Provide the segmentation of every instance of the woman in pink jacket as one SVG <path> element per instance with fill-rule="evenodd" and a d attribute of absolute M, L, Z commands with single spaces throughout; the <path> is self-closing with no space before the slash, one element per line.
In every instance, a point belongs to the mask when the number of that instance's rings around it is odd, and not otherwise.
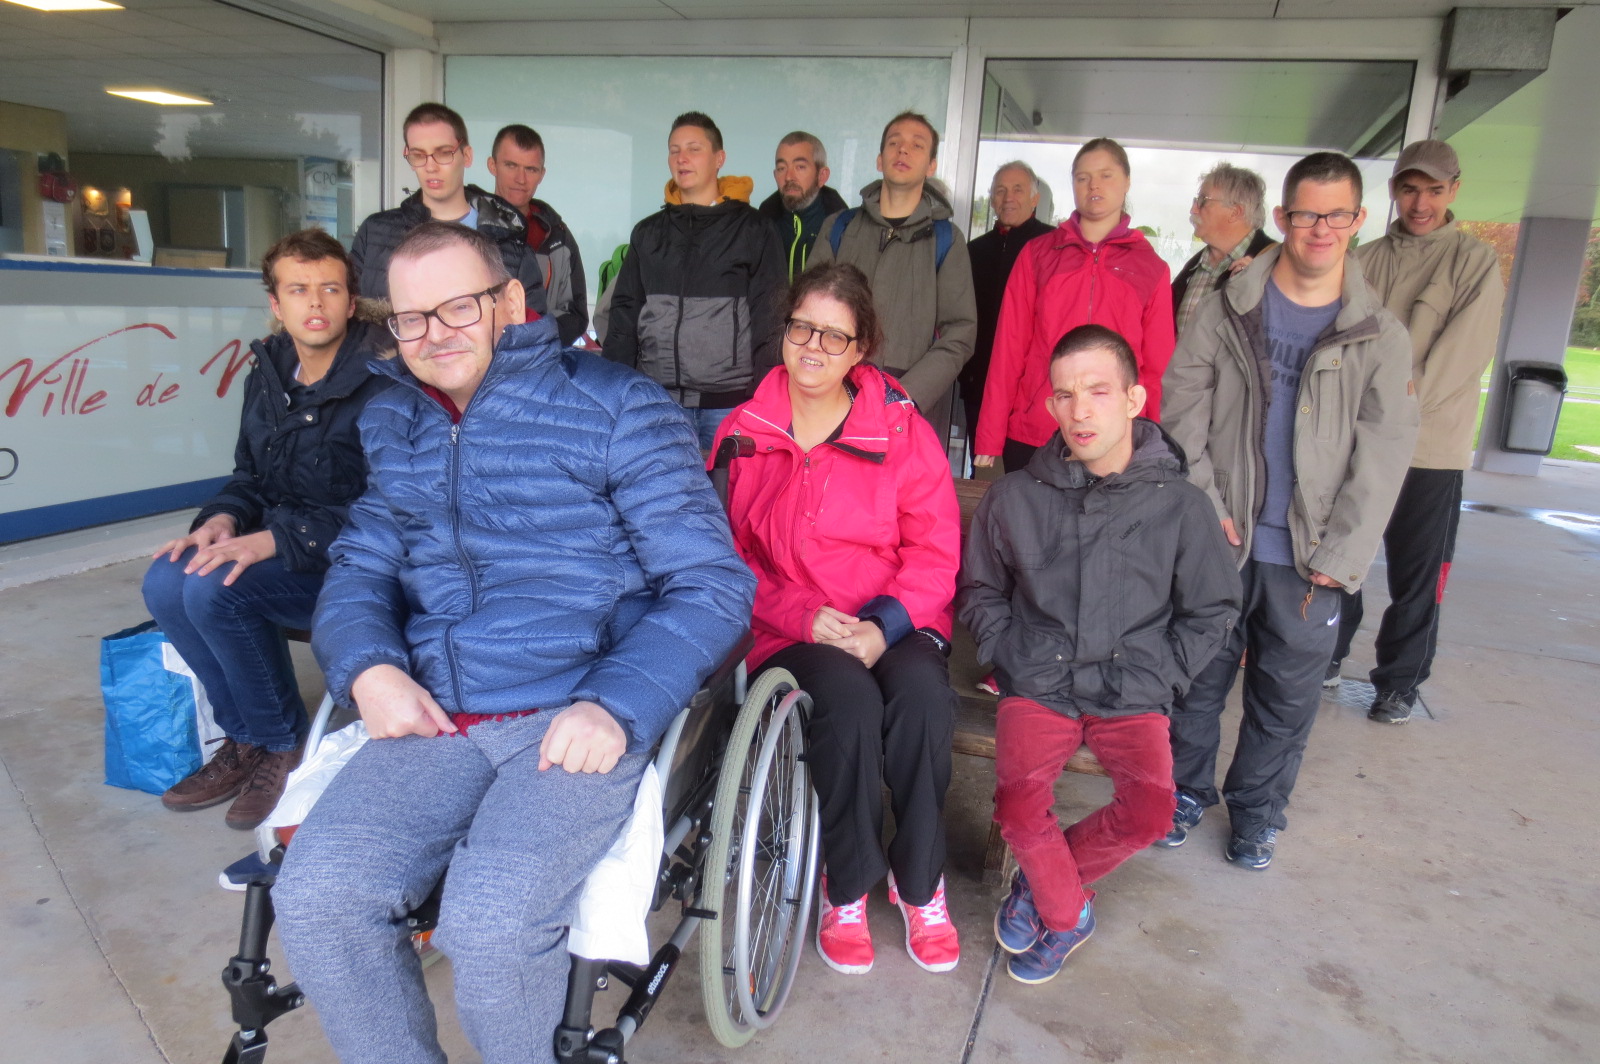
<path fill-rule="evenodd" d="M 748 435 L 757 445 L 754 456 L 732 463 L 729 480 L 729 515 L 737 548 L 758 578 L 750 666 L 787 668 L 815 701 L 808 727 L 808 763 L 820 804 L 825 865 L 816 945 L 826 964 L 846 974 L 865 973 L 874 961 L 866 914 L 867 892 L 889 872 L 889 895 L 906 919 L 908 953 L 928 971 L 949 971 L 959 959 L 959 943 L 945 905 L 943 803 L 950 776 L 950 752 L 956 703 L 946 665 L 960 547 L 960 515 L 946 455 L 935 434 L 894 379 L 869 363 L 882 338 L 868 283 L 858 268 L 833 262 L 809 270 L 796 279 L 786 307 L 781 364 L 764 377 L 753 398 L 730 414 L 717 436 Z M 881 844 L 883 784 L 891 791 L 896 831 L 886 855 Z"/>
<path fill-rule="evenodd" d="M 1059 428 L 1044 405 L 1050 389 L 1048 369 L 1052 348 L 1067 331 L 1084 324 L 1100 324 L 1115 330 L 1133 346 L 1148 399 L 1142 416 L 1158 420 L 1162 377 L 1175 345 L 1170 270 L 1139 231 L 1131 228 L 1124 207 L 1132 176 L 1126 152 L 1115 140 L 1097 137 L 1081 147 L 1073 162 L 1075 212 L 1052 233 L 1035 238 L 1024 247 L 1007 282 L 983 396 L 980 420 L 974 434 L 975 466 L 988 467 L 1001 455 L 1008 471 L 1023 469 L 1034 450 Z"/>

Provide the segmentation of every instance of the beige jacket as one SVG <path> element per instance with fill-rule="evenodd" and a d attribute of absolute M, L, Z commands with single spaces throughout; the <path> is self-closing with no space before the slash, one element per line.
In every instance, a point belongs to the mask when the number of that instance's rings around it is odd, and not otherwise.
<path fill-rule="evenodd" d="M 1358 589 L 1376 552 L 1402 482 L 1417 437 L 1418 407 L 1410 392 L 1407 334 L 1396 318 L 1379 304 L 1354 259 L 1346 259 L 1341 310 L 1308 358 L 1302 379 L 1294 433 L 1296 485 L 1288 517 L 1297 571 L 1309 581 L 1314 570 L 1330 576 L 1352 591 Z M 1189 456 L 1191 481 L 1207 491 L 1221 518 L 1231 518 L 1243 542 L 1235 556 L 1241 567 L 1248 558 L 1266 484 L 1262 439 L 1270 393 L 1270 364 L 1262 318 L 1264 287 L 1282 251 L 1278 246 L 1263 252 L 1222 290 L 1205 298 L 1186 328 L 1163 378 L 1163 425 Z"/>
<path fill-rule="evenodd" d="M 1487 244 L 1458 230 L 1451 214 L 1444 225 L 1423 237 L 1412 236 L 1396 221 L 1385 236 L 1354 251 L 1368 283 L 1391 312 L 1409 329 L 1413 350 L 1413 375 L 1422 427 L 1411 466 L 1434 469 L 1465 469 L 1471 464 L 1473 431 L 1477 424 L 1481 377 L 1497 349 L 1504 290 L 1495 251 Z"/>

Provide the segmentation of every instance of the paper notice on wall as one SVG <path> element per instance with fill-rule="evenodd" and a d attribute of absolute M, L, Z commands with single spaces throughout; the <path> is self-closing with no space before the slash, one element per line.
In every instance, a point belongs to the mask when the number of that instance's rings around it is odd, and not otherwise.
<path fill-rule="evenodd" d="M 66 205 L 62 203 L 48 200 L 42 204 L 45 254 L 53 256 L 68 256 L 69 250 Z"/>
<path fill-rule="evenodd" d="M 338 234 L 338 202 L 339 164 L 336 160 L 306 157 L 302 162 L 302 227 L 319 227 L 330 233 Z"/>

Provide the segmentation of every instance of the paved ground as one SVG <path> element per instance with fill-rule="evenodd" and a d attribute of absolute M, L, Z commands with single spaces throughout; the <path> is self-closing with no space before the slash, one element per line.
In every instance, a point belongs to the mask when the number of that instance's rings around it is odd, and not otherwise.
<path fill-rule="evenodd" d="M 737 1053 L 716 1048 L 703 1026 L 692 955 L 629 1054 L 637 1062 L 1093 1061 L 1160 1062 L 1306 1061 L 1571 1062 L 1600 1060 L 1600 879 L 1589 840 L 1600 793 L 1600 466 L 1553 462 L 1537 480 L 1469 473 L 1461 538 L 1435 677 L 1424 692 L 1431 715 L 1400 729 L 1367 723 L 1363 706 L 1324 703 L 1274 867 L 1261 875 L 1234 869 L 1220 859 L 1223 825 L 1211 816 L 1181 851 L 1142 853 L 1100 884 L 1099 933 L 1053 984 L 1029 989 L 990 969 L 993 898 L 978 879 L 993 771 L 989 762 L 959 757 L 949 806 L 952 909 L 968 945 L 961 967 L 944 977 L 921 973 L 900 951 L 900 920 L 880 898 L 870 910 L 881 959 L 866 978 L 835 976 L 807 951 L 794 1001 L 777 1026 Z M 219 1061 L 230 1032 L 218 973 L 235 948 L 241 897 L 216 888 L 215 873 L 251 844 L 223 825 L 220 809 L 185 815 L 166 813 L 153 796 L 102 786 L 98 637 L 144 618 L 137 590 L 144 563 L 133 561 L 0 590 L 0 770 L 0 930 L 6 945 L 0 972 L 0 1059 L 61 1064 Z M 160 540 L 159 520 L 133 530 L 78 536 L 73 560 L 0 547 L 0 587 Z M 273 1061 L 332 1060 L 309 1009 L 273 1025 Z M 1059 787 L 1063 816 L 1074 817 L 1106 799 L 1106 782 L 1074 776 Z M 440 1011 L 452 1060 L 475 1062 L 445 1004 Z M 1371 661 L 1365 633 L 1345 674 L 1356 677 Z M 448 1001 L 449 966 L 429 970 L 436 998 Z M 320 680 L 308 664 L 304 687 L 314 698 Z M 1375 625 L 1383 596 L 1373 594 L 1367 617 Z"/>

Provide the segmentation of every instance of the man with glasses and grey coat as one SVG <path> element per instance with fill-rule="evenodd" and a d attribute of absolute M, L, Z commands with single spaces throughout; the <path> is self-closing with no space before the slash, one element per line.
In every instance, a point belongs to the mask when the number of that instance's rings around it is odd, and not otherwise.
<path fill-rule="evenodd" d="M 1215 782 L 1221 713 L 1245 651 L 1243 715 L 1235 752 L 1221 791 L 1232 823 L 1223 856 L 1242 868 L 1268 868 L 1320 701 L 1321 681 L 1337 637 L 1342 591 L 1358 589 L 1377 549 L 1418 435 L 1418 407 L 1412 395 L 1410 341 L 1403 325 L 1385 308 L 1346 249 L 1364 218 L 1361 171 L 1344 155 L 1321 151 L 1291 166 L 1275 216 L 1284 243 L 1262 253 L 1220 291 L 1205 297 L 1182 336 L 1163 379 L 1163 424 L 1190 459 L 1189 478 L 1208 493 L 1241 568 L 1245 603 L 1232 637 L 1174 706 L 1171 722 L 1177 804 L 1172 830 L 1160 844 L 1179 847 L 1219 795 Z"/>

